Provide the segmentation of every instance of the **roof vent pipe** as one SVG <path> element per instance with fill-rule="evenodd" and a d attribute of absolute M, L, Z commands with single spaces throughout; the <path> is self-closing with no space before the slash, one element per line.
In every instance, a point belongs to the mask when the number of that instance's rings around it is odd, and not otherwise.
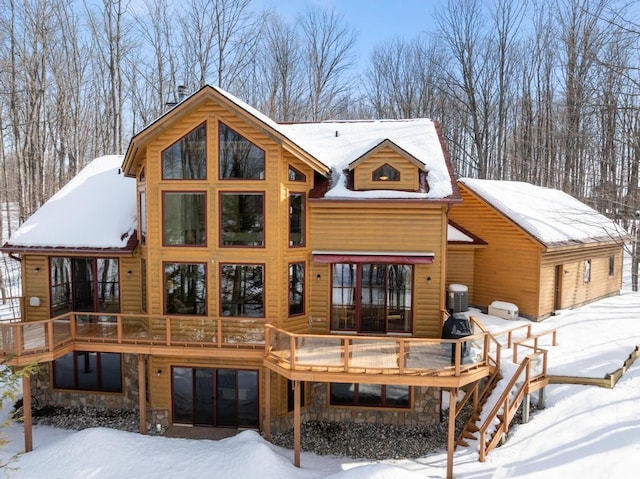
<path fill-rule="evenodd" d="M 335 137 L 338 137 L 339 135 L 339 133 L 337 129 L 335 132 Z"/>

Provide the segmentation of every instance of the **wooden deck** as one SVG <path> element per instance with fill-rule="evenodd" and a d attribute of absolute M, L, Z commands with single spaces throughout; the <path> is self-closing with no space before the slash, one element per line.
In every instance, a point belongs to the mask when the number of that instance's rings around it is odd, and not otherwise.
<path fill-rule="evenodd" d="M 401 384 L 416 385 L 426 383 L 451 387 L 465 384 L 488 374 L 488 336 L 484 333 L 467 337 L 462 340 L 428 339 L 392 336 L 363 336 L 294 334 L 267 324 L 266 329 L 267 345 L 265 356 L 265 366 L 289 379 L 310 380 L 332 382 L 375 382 L 371 375 L 385 375 L 384 379 L 376 379 L 387 384 Z M 426 380 L 418 380 L 419 376 Z"/>
<path fill-rule="evenodd" d="M 0 323 L 0 357 L 4 357 L 10 365 L 23 365 L 35 361 L 50 361 L 72 350 L 151 354 L 158 353 L 183 356 L 208 356 L 214 348 L 219 356 L 245 354 L 253 358 L 262 356 L 265 344 L 264 327 L 265 319 L 256 319 L 205 317 L 176 317 L 87 313 L 70 313 L 49 320 L 32 322 L 16 322 Z"/>

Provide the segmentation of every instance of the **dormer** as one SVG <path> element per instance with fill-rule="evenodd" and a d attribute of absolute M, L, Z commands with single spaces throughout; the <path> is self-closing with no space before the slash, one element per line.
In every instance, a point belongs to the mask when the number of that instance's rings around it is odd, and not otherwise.
<path fill-rule="evenodd" d="M 387 190 L 420 191 L 420 171 L 424 169 L 424 164 L 410 154 L 388 139 L 384 139 L 361 156 L 349 164 L 349 172 L 353 179 L 353 190 Z"/>

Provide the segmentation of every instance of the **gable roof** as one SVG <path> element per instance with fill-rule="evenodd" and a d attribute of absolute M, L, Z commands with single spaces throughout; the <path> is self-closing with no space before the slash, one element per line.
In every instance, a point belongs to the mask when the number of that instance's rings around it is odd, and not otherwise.
<path fill-rule="evenodd" d="M 559 190 L 541 187 L 524 182 L 462 178 L 459 182 L 546 247 L 555 247 L 591 243 L 614 243 L 622 241 L 627 237 L 627 233 L 613 221 L 575 198 Z"/>
<path fill-rule="evenodd" d="M 429 119 L 332 122 L 285 124 L 278 123 L 231 94 L 216 87 L 206 85 L 146 127 L 132 138 L 123 163 L 123 169 L 128 176 L 134 176 L 136 159 L 152 138 L 170 124 L 192 111 L 205 101 L 213 99 L 267 134 L 284 148 L 299 157 L 315 170 L 326 177 L 331 176 L 331 185 L 325 197 L 332 198 L 403 198 L 460 200 L 453 176 L 451 166 L 437 123 Z M 350 164 L 378 145 L 387 141 L 393 144 L 415 160 L 427 174 L 429 192 L 412 192 L 388 190 L 380 190 L 355 192 L 348 190 L 343 172 Z"/>
<path fill-rule="evenodd" d="M 1 249 L 5 251 L 16 252 L 42 252 L 63 249 L 72 249 L 84 252 L 112 252 L 132 251 L 137 244 L 135 232 L 137 221 L 136 202 L 136 180 L 124 176 L 120 168 L 123 158 L 120 154 L 100 157 L 93 160 L 24 222 Z"/>

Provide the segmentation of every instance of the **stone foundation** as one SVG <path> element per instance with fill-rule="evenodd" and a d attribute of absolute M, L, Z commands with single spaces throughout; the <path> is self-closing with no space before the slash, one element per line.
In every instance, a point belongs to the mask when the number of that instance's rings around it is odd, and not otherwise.
<path fill-rule="evenodd" d="M 53 390 L 52 369 L 52 363 L 41 363 L 39 373 L 31 377 L 31 389 L 32 395 L 37 401 L 40 406 L 48 405 L 60 407 L 88 407 L 102 410 L 111 409 L 138 410 L 138 366 L 137 355 L 122 354 L 123 380 L 123 393 L 110 393 L 86 391 Z"/>
<path fill-rule="evenodd" d="M 412 407 L 407 409 L 393 408 L 374 408 L 331 406 L 328 399 L 329 383 L 311 383 L 309 398 L 306 407 L 301 408 L 301 422 L 311 421 L 334 422 L 342 422 L 358 424 L 367 423 L 386 424 L 400 426 L 425 426 L 440 423 L 441 406 L 441 392 L 440 388 L 412 387 Z M 272 429 L 276 434 L 293 428 L 293 411 L 284 416 L 272 420 Z"/>

